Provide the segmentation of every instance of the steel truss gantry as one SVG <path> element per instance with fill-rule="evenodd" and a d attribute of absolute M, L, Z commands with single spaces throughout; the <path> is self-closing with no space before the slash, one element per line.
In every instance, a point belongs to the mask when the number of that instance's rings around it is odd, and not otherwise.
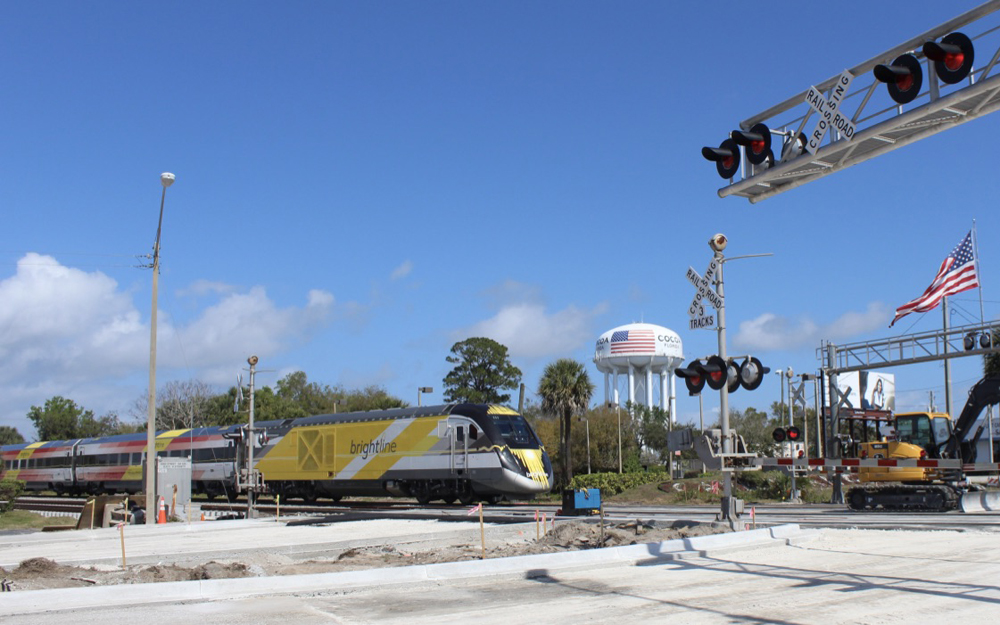
<path fill-rule="evenodd" d="M 1000 345 L 993 344 L 992 337 L 994 332 L 1000 332 L 1000 321 L 959 326 L 925 333 L 904 335 L 884 339 L 841 345 L 827 344 L 817 349 L 817 358 L 827 363 L 823 370 L 828 376 L 842 373 L 875 369 L 968 356 L 1000 352 Z M 979 341 L 982 335 L 991 336 L 989 347 L 983 347 Z M 965 339 L 970 336 L 974 339 L 972 349 L 965 349 Z"/>
<path fill-rule="evenodd" d="M 735 195 L 755 203 L 946 130 L 979 118 L 1000 109 L 1000 72 L 994 71 L 1000 55 L 1000 17 L 994 14 L 1000 7 L 1000 0 L 992 0 L 847 70 L 856 78 L 840 108 L 849 115 L 853 102 L 858 102 L 851 117 L 856 127 L 853 138 L 847 139 L 832 129 L 814 155 L 806 152 L 783 161 L 779 143 L 790 144 L 802 133 L 809 134 L 808 122 L 819 118 L 805 101 L 808 89 L 740 123 L 740 128 L 747 132 L 757 123 L 766 123 L 776 137 L 775 165 L 765 169 L 748 164 L 746 158 L 741 159 L 741 178 L 718 190 L 719 197 Z M 925 42 L 934 41 L 960 28 L 975 44 L 977 60 L 983 60 L 964 81 L 955 85 L 940 84 L 931 61 L 924 56 L 921 48 Z M 889 98 L 882 83 L 874 79 L 872 71 L 876 65 L 891 63 L 897 56 L 906 53 L 912 54 L 925 64 L 924 75 L 927 87 L 914 101 L 906 105 L 897 104 Z M 831 90 L 840 78 L 839 74 L 814 86 L 829 97 Z M 786 120 L 775 119 L 787 113 L 794 117 Z"/>

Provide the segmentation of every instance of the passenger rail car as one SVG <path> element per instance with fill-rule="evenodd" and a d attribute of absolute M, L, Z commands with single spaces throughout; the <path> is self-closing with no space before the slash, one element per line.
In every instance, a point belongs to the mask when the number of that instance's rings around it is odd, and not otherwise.
<path fill-rule="evenodd" d="M 301 497 L 308 501 L 322 496 L 336 500 L 345 496 L 391 496 L 414 497 L 422 504 L 437 499 L 450 503 L 458 500 L 468 504 L 479 500 L 528 499 L 551 490 L 552 466 L 543 446 L 523 415 L 500 405 L 451 404 L 379 411 L 319 415 L 293 420 L 267 429 L 268 442 L 260 451 L 256 466 L 269 490 L 287 497 Z"/>
<path fill-rule="evenodd" d="M 25 481 L 27 491 L 53 490 L 58 494 L 140 493 L 143 487 L 146 433 L 137 433 L 102 437 L 18 444 L 0 447 L 2 477 Z M 235 495 L 235 466 L 240 425 L 164 431 L 157 433 L 155 446 L 159 457 L 192 457 L 192 491 L 211 495 Z"/>

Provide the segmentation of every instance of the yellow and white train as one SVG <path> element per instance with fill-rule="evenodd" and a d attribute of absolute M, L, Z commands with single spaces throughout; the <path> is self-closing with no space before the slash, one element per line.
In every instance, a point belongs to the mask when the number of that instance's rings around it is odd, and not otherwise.
<path fill-rule="evenodd" d="M 501 405 L 450 404 L 376 411 L 319 415 L 292 420 L 259 423 L 254 429 L 266 432 L 266 444 L 255 452 L 255 464 L 268 490 L 285 498 L 302 498 L 309 502 L 320 497 L 338 499 L 351 496 L 386 496 L 414 497 L 421 503 L 442 499 L 445 503 L 529 499 L 550 490 L 553 476 L 551 462 L 541 442 L 522 415 Z"/>

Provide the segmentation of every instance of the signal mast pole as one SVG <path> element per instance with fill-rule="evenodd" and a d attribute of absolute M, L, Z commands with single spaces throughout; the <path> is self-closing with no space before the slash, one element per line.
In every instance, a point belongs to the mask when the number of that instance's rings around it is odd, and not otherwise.
<path fill-rule="evenodd" d="M 257 512 L 255 508 L 256 490 L 256 483 L 254 467 L 253 454 L 255 438 L 254 427 L 254 398 L 255 368 L 258 361 L 257 356 L 253 355 L 248 358 L 249 370 L 249 417 L 247 443 L 248 447 L 247 458 L 247 519 L 256 518 Z"/>
<path fill-rule="evenodd" d="M 723 235 L 715 235 L 709 242 L 718 263 L 718 270 L 716 276 L 716 289 L 720 302 L 718 309 L 718 353 L 723 362 L 727 362 L 726 345 L 726 325 L 723 271 L 724 265 L 724 257 L 723 253 L 728 239 Z M 739 506 L 739 502 L 732 497 L 732 471 L 723 471 L 723 494 L 720 520 L 729 522 L 730 526 L 735 529 L 738 515 L 741 511 Z M 733 449 L 730 433 L 729 415 L 728 384 L 723 384 L 720 390 L 720 424 L 722 439 L 722 454 L 731 454 Z"/>

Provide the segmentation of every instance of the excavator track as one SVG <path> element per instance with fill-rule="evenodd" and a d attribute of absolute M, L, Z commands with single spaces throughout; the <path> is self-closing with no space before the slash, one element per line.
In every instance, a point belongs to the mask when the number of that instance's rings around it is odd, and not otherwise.
<path fill-rule="evenodd" d="M 877 512 L 882 511 L 909 511 L 944 512 L 959 508 L 962 492 L 952 486 L 938 484 L 929 485 L 889 484 L 876 486 L 860 486 L 852 488 L 848 493 L 847 500 L 849 506 L 852 510 Z"/>

